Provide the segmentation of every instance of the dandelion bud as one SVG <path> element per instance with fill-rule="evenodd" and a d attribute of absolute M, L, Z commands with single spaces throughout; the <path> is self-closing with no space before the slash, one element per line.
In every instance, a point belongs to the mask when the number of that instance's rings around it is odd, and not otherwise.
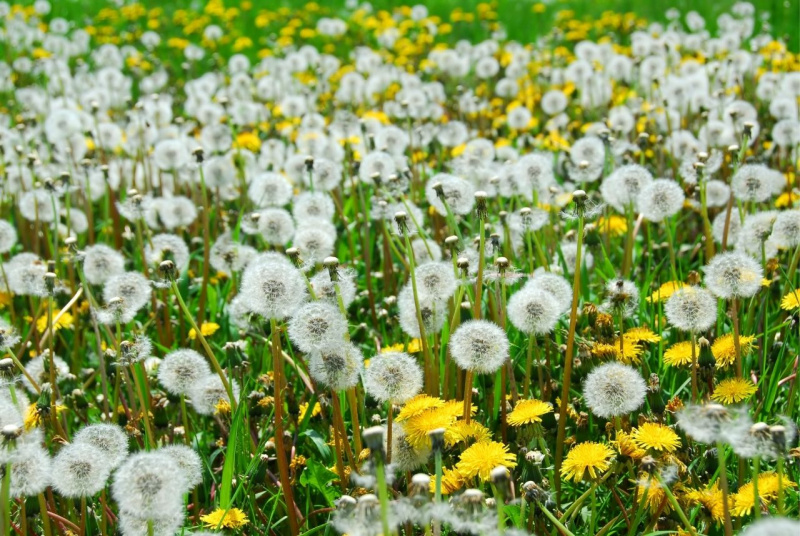
<path fill-rule="evenodd" d="M 645 472 L 649 474 L 653 474 L 657 467 L 657 462 L 652 456 L 648 455 L 642 458 L 640 462 L 640 469 Z"/>
<path fill-rule="evenodd" d="M 170 260 L 167 260 L 160 263 L 159 268 L 159 272 L 163 278 L 170 281 L 174 280 L 175 274 L 175 266 L 174 262 Z"/>
<path fill-rule="evenodd" d="M 337 510 L 340 510 L 346 513 L 353 511 L 356 507 L 358 503 L 356 499 L 351 496 L 347 495 L 343 495 L 336 501 L 335 505 Z"/>
<path fill-rule="evenodd" d="M 385 429 L 381 426 L 373 426 L 363 431 L 362 437 L 367 448 L 369 448 L 373 455 L 378 456 L 382 459 L 384 452 L 384 447 Z"/>
<path fill-rule="evenodd" d="M 769 428 L 769 434 L 776 449 L 780 454 L 786 450 L 786 444 L 787 430 L 785 426 L 781 425 L 774 425 Z"/>
<path fill-rule="evenodd" d="M 770 434 L 769 425 L 763 422 L 754 423 L 750 428 L 749 434 L 755 438 L 760 439 L 766 439 L 770 438 Z"/>
<path fill-rule="evenodd" d="M 323 262 L 323 266 L 327 268 L 329 272 L 330 278 L 332 282 L 337 282 L 339 278 L 338 272 L 339 262 L 339 258 L 332 256 L 330 256 L 325 258 Z"/>
<path fill-rule="evenodd" d="M 469 259 L 466 257 L 459 257 L 457 260 L 457 266 L 462 272 L 465 277 L 468 273 L 469 269 Z"/>
<path fill-rule="evenodd" d="M 755 124 L 749 121 L 747 121 L 743 123 L 743 132 L 744 136 L 748 138 L 748 139 L 752 137 L 752 132 L 755 126 Z"/>
<path fill-rule="evenodd" d="M 490 473 L 490 477 L 492 482 L 498 489 L 498 491 L 505 491 L 505 488 L 509 485 L 510 481 L 510 477 L 508 469 L 504 466 L 501 465 L 494 468 Z"/>
<path fill-rule="evenodd" d="M 380 188 L 382 181 L 382 177 L 380 173 L 381 172 L 375 172 L 370 175 L 370 177 L 377 187 Z"/>
<path fill-rule="evenodd" d="M 407 221 L 408 217 L 406 212 L 400 211 L 395 213 L 394 218 L 398 228 L 398 233 L 401 235 L 405 235 L 408 231 L 408 226 Z"/>
<path fill-rule="evenodd" d="M 646 147 L 649 141 L 649 136 L 647 133 L 643 132 L 638 135 L 637 140 L 637 144 L 642 148 Z"/>
<path fill-rule="evenodd" d="M 504 274 L 510 263 L 506 257 L 498 257 L 495 261 L 495 265 L 498 269 L 498 271 L 502 274 L 500 275 Z"/>
<path fill-rule="evenodd" d="M 3 426 L 0 430 L 0 434 L 2 437 L 4 442 L 13 441 L 21 436 L 24 431 L 22 427 L 15 424 L 10 424 Z"/>
<path fill-rule="evenodd" d="M 443 451 L 444 445 L 444 440 L 445 428 L 437 428 L 428 432 L 428 436 L 431 440 L 432 450 L 434 453 Z"/>
<path fill-rule="evenodd" d="M 0 376 L 6 377 L 12 375 L 14 371 L 14 365 L 13 361 L 9 358 L 0 359 Z"/>
<path fill-rule="evenodd" d="M 308 172 L 312 172 L 314 167 L 314 157 L 309 155 L 305 158 L 304 162 L 306 169 Z"/>
<path fill-rule="evenodd" d="M 52 272 L 48 272 L 44 274 L 45 287 L 48 293 L 52 295 L 54 291 L 55 287 L 56 278 L 56 274 Z"/>
<path fill-rule="evenodd" d="M 487 193 L 483 191 L 476 191 L 474 195 L 476 203 L 476 213 L 479 219 L 483 220 L 488 216 L 487 205 Z"/>
<path fill-rule="evenodd" d="M 431 479 L 429 475 L 420 473 L 413 475 L 409 492 L 411 496 L 421 496 L 426 498 L 430 491 L 430 483 Z"/>
<path fill-rule="evenodd" d="M 492 233 L 490 236 L 490 240 L 494 249 L 497 250 L 499 249 L 501 244 L 500 237 L 499 233 Z"/>
<path fill-rule="evenodd" d="M 193 156 L 195 157 L 196 163 L 201 164 L 204 160 L 204 153 L 203 148 L 198 146 L 192 152 Z"/>
<path fill-rule="evenodd" d="M 740 149 L 739 145 L 735 144 L 731 144 L 733 145 L 729 145 L 727 149 L 729 153 L 734 154 L 738 153 L 739 149 Z"/>
<path fill-rule="evenodd" d="M 299 267 L 302 263 L 299 256 L 299 250 L 295 247 L 291 247 L 286 250 L 285 253 L 294 264 Z"/>
<path fill-rule="evenodd" d="M 460 501 L 461 505 L 465 506 L 468 510 L 474 513 L 480 511 L 485 503 L 484 500 L 484 493 L 477 489 L 467 489 L 461 496 Z"/>

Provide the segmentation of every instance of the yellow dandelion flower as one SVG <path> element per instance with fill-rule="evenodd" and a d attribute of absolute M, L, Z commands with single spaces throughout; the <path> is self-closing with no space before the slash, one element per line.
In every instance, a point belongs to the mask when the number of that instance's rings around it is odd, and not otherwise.
<path fill-rule="evenodd" d="M 666 500 L 666 496 L 662 486 L 658 479 L 654 477 L 640 478 L 637 485 L 639 497 L 645 497 L 645 505 L 654 513 L 662 509 L 662 504 L 664 504 L 663 511 L 667 512 L 671 510 L 671 506 Z"/>
<path fill-rule="evenodd" d="M 684 282 L 674 281 L 670 281 L 663 284 L 648 297 L 644 299 L 649 303 L 653 303 L 665 300 L 671 296 L 675 291 L 685 286 Z"/>
<path fill-rule="evenodd" d="M 474 442 L 486 442 L 491 440 L 491 431 L 481 423 L 474 421 L 467 422 L 462 420 L 458 420 L 446 428 L 444 436 L 445 444 L 450 447 L 462 442 L 466 444 L 470 439 Z"/>
<path fill-rule="evenodd" d="M 674 344 L 666 349 L 663 355 L 663 359 L 666 364 L 673 367 L 684 366 L 690 366 L 692 362 L 692 354 L 691 341 L 683 341 Z M 696 353 L 699 352 L 699 348 L 695 348 Z"/>
<path fill-rule="evenodd" d="M 638 460 L 642 458 L 646 455 L 646 451 L 638 446 L 629 433 L 622 431 L 618 431 L 616 434 L 616 440 L 612 442 L 614 446 L 621 455 L 629 457 L 635 460 Z"/>
<path fill-rule="evenodd" d="M 712 486 L 704 489 L 690 489 L 686 490 L 684 497 L 690 504 L 703 506 L 714 521 L 718 524 L 724 520 L 724 503 L 722 490 L 721 490 L 717 481 Z"/>
<path fill-rule="evenodd" d="M 74 317 L 69 312 L 65 312 L 56 320 L 58 313 L 57 311 L 53 311 L 53 325 L 55 332 L 63 328 L 70 329 L 72 328 L 74 321 Z M 48 327 L 48 316 L 46 313 L 37 319 L 37 331 L 42 334 Z"/>
<path fill-rule="evenodd" d="M 305 418 L 305 416 L 309 411 L 309 403 L 301 403 L 299 406 L 299 414 L 301 419 Z M 318 416 L 321 412 L 321 407 L 319 403 L 320 402 L 316 402 L 311 410 L 310 418 Z"/>
<path fill-rule="evenodd" d="M 612 215 L 609 217 L 599 217 L 596 223 L 596 227 L 599 232 L 613 236 L 621 236 L 627 232 L 627 222 L 624 217 L 617 215 Z"/>
<path fill-rule="evenodd" d="M 591 352 L 593 356 L 602 359 L 614 359 L 626 364 L 637 364 L 641 362 L 641 357 L 644 351 L 643 347 L 633 341 L 623 340 L 622 351 L 620 348 L 620 343 L 618 338 L 611 344 L 607 343 L 595 342 L 592 347 Z"/>
<path fill-rule="evenodd" d="M 716 401 L 727 405 L 734 404 L 750 398 L 757 391 L 757 387 L 748 379 L 742 378 L 729 378 L 720 382 L 715 388 L 711 398 Z"/>
<path fill-rule="evenodd" d="M 266 395 L 258 400 L 257 405 L 262 408 L 267 408 L 271 406 L 274 402 L 274 397 Z M 302 411 L 300 414 L 301 415 L 305 414 Z M 300 408 L 303 409 L 302 404 L 301 404 Z"/>
<path fill-rule="evenodd" d="M 507 415 L 507 423 L 513 426 L 521 426 L 525 424 L 540 423 L 542 416 L 553 411 L 552 405 L 540 400 L 532 399 L 519 401 L 512 412 Z"/>
<path fill-rule="evenodd" d="M 41 425 L 45 419 L 49 418 L 50 410 L 50 406 L 40 406 L 36 403 L 34 403 L 29 405 L 23 419 L 24 430 L 29 431 Z M 67 409 L 66 406 L 60 405 L 56 405 L 56 414 L 59 415 Z"/>
<path fill-rule="evenodd" d="M 401 352 L 404 351 L 405 345 L 402 343 L 398 343 L 396 344 L 382 347 L 381 349 L 381 353 Z"/>
<path fill-rule="evenodd" d="M 605 444 L 593 442 L 584 442 L 577 445 L 569 451 L 562 465 L 561 472 L 562 476 L 573 481 L 578 482 L 586 478 L 594 479 L 598 477 L 607 470 L 610 466 L 611 459 L 614 455 L 613 450 Z"/>
<path fill-rule="evenodd" d="M 227 510 L 219 508 L 211 513 L 201 517 L 200 519 L 204 524 L 208 528 L 214 529 L 221 528 L 238 529 L 248 524 L 249 520 L 244 512 L 237 508 L 231 508 Z"/>
<path fill-rule="evenodd" d="M 658 451 L 674 452 L 681 444 L 681 440 L 677 433 L 667 426 L 657 423 L 644 423 L 632 432 L 632 437 L 635 443 L 643 449 L 650 449 Z"/>
<path fill-rule="evenodd" d="M 455 467 L 451 469 L 444 467 L 442 473 L 442 479 L 441 492 L 445 495 L 449 495 L 464 487 L 467 480 Z M 430 486 L 430 492 L 435 494 L 435 475 L 431 475 Z"/>
<path fill-rule="evenodd" d="M 625 342 L 630 341 L 636 343 L 642 342 L 655 343 L 661 341 L 661 336 L 657 334 L 645 326 L 628 329 L 624 334 Z"/>
<path fill-rule="evenodd" d="M 800 200 L 800 195 L 793 192 L 784 192 L 776 198 L 775 203 L 775 208 L 785 208 L 793 206 L 794 202 Z"/>
<path fill-rule="evenodd" d="M 447 429 L 457 418 L 460 414 L 454 414 L 451 408 L 447 405 L 441 407 L 425 411 L 407 419 L 404 426 L 408 443 L 418 448 L 431 444 L 428 435 L 431 431 L 441 428 Z"/>
<path fill-rule="evenodd" d="M 445 405 L 445 401 L 439 398 L 430 396 L 425 394 L 420 394 L 407 401 L 395 418 L 398 423 L 420 414 L 428 410 L 440 408 Z"/>
<path fill-rule="evenodd" d="M 229 414 L 231 410 L 231 407 L 228 401 L 221 399 L 214 406 L 215 410 L 215 414 L 224 415 Z"/>
<path fill-rule="evenodd" d="M 212 322 L 203 322 L 200 327 L 200 331 L 203 337 L 210 337 L 220 328 L 219 324 Z M 196 330 L 193 328 L 189 331 L 188 335 L 191 340 L 195 340 L 197 336 Z"/>
<path fill-rule="evenodd" d="M 788 294 L 782 298 L 781 305 L 781 309 L 789 311 L 796 309 L 800 306 L 800 293 L 797 291 L 793 291 Z"/>
<path fill-rule="evenodd" d="M 736 356 L 733 334 L 726 334 L 716 339 L 711 347 L 712 354 L 716 360 L 717 367 L 721 368 L 725 368 L 734 363 Z M 754 342 L 756 338 L 755 336 L 739 336 L 742 357 L 748 354 L 755 346 Z"/>
<path fill-rule="evenodd" d="M 777 498 L 780 483 L 783 489 L 796 488 L 798 485 L 785 477 L 781 479 L 776 473 L 770 472 L 759 474 L 757 481 L 757 485 L 760 502 L 765 505 L 768 505 Z M 752 481 L 741 486 L 737 492 L 732 495 L 732 504 L 731 513 L 736 516 L 744 516 L 751 513 L 755 505 L 753 483 Z"/>
<path fill-rule="evenodd" d="M 253 132 L 243 132 L 238 134 L 234 143 L 234 147 L 246 149 L 252 152 L 258 152 L 261 147 L 261 141 L 257 134 Z"/>
<path fill-rule="evenodd" d="M 515 455 L 509 452 L 506 444 L 498 442 L 490 441 L 489 442 L 477 443 L 465 450 L 462 454 L 455 468 L 466 478 L 478 477 L 483 481 L 488 481 L 492 470 L 497 467 L 502 466 L 512 469 L 516 466 L 516 462 Z"/>

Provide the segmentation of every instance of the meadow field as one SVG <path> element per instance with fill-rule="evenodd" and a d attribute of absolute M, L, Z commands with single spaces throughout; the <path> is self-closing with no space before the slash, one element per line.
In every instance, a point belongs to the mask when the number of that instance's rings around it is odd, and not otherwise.
<path fill-rule="evenodd" d="M 0 536 L 169 535 L 526 536 L 797 536 L 800 532 L 798 363 L 800 348 L 800 1 L 640 2 L 607 0 L 374 2 L 38 0 L 0 6 Z"/>

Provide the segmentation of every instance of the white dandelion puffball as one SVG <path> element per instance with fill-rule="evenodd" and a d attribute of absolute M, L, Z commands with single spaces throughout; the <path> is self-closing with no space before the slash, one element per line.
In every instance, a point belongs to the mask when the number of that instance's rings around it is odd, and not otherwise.
<path fill-rule="evenodd" d="M 497 325 L 489 321 L 483 320 L 469 320 L 458 327 L 451 337 L 449 344 L 451 355 L 459 367 L 464 370 L 472 371 L 479 374 L 491 374 L 497 371 L 509 357 L 509 342 L 505 331 Z"/>
<path fill-rule="evenodd" d="M 743 253 L 735 251 L 721 253 L 715 256 L 703 269 L 706 275 L 705 282 L 708 289 L 717 297 L 725 299 L 753 297 L 761 287 L 763 276 L 763 271 L 761 265 L 751 257 Z"/>
<path fill-rule="evenodd" d="M 122 427 L 114 424 L 106 423 L 98 423 L 86 426 L 82 428 L 74 435 L 72 440 L 73 444 L 80 444 L 84 443 L 98 449 L 107 460 L 111 467 L 115 468 L 127 457 L 129 443 L 128 436 Z"/>
<path fill-rule="evenodd" d="M 390 402 L 401 405 L 421 391 L 423 384 L 423 372 L 416 360 L 411 356 L 403 352 L 390 352 L 381 354 L 370 360 L 370 364 L 365 373 L 364 384 L 366 391 L 374 398 L 382 403 Z"/>
<path fill-rule="evenodd" d="M 670 324 L 684 331 L 697 333 L 702 332 L 710 328 L 715 324 L 717 316 L 717 301 L 709 291 L 700 287 L 690 286 L 678 289 L 670 296 L 665 305 L 665 313 Z"/>
<path fill-rule="evenodd" d="M 162 360 L 158 369 L 158 379 L 160 384 L 170 393 L 174 395 L 184 395 L 201 379 L 211 375 L 211 370 L 205 358 L 195 350 L 189 349 L 178 349 L 167 354 Z"/>
<path fill-rule="evenodd" d="M 301 351 L 306 353 L 316 350 L 321 350 L 327 347 L 339 345 L 345 338 L 347 331 L 347 321 L 342 315 L 338 307 L 330 303 L 317 301 L 305 304 L 293 315 L 288 324 L 288 331 L 290 339 Z"/>
<path fill-rule="evenodd" d="M 629 414 L 639 408 L 644 402 L 647 390 L 645 382 L 638 371 L 630 366 L 615 362 L 610 362 L 599 366 L 591 371 L 583 383 L 583 393 L 586 404 L 595 415 L 606 419 Z"/>
<path fill-rule="evenodd" d="M 554 296 L 547 291 L 530 285 L 527 285 L 512 295 L 508 302 L 508 319 L 515 327 L 524 333 L 531 335 L 537 335 L 551 332 L 554 328 L 560 315 L 559 305 Z"/>
<path fill-rule="evenodd" d="M 67 445 L 53 458 L 52 465 L 53 486 L 60 495 L 70 498 L 90 497 L 100 492 L 105 486 L 113 467 L 102 451 L 88 443 L 80 442 Z"/>

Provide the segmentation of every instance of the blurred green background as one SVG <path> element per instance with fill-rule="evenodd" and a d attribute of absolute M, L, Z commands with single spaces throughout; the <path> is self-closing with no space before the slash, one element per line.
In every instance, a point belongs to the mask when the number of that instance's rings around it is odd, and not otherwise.
<path fill-rule="evenodd" d="M 558 12 L 564 10 L 572 10 L 576 19 L 598 19 L 607 11 L 619 13 L 631 12 L 650 21 L 665 22 L 668 9 L 675 8 L 685 14 L 692 9 L 706 18 L 708 29 L 716 30 L 716 20 L 719 15 L 730 10 L 736 0 L 496 0 L 492 3 L 496 8 L 499 19 L 507 29 L 510 38 L 522 41 L 534 41 L 537 36 L 551 28 Z M 773 35 L 784 39 L 792 51 L 800 51 L 800 0 L 751 0 L 757 11 L 757 20 L 767 16 Z M 421 1 L 375 0 L 370 3 L 376 9 L 391 10 L 402 5 L 426 4 L 431 14 L 440 15 L 445 21 L 454 9 L 459 8 L 466 12 L 474 12 L 481 2 L 477 0 L 429 0 Z M 54 16 L 62 16 L 71 20 L 87 22 L 103 8 L 116 6 L 122 3 L 108 0 L 52 0 Z M 144 0 L 137 2 L 149 8 L 162 8 L 166 12 L 182 9 L 202 10 L 206 2 L 195 0 Z M 275 9 L 282 6 L 302 10 L 306 0 L 251 0 L 253 12 L 260 9 Z M 346 0 L 319 0 L 317 4 L 332 11 L 344 13 Z M 484 37 L 478 29 L 470 35 L 455 35 L 459 37 L 469 37 L 474 40 Z M 236 7 L 242 2 L 235 0 L 224 0 L 226 7 Z M 537 13 L 533 8 L 538 4 L 542 4 Z M 22 4 L 31 4 L 30 0 L 24 0 Z"/>

